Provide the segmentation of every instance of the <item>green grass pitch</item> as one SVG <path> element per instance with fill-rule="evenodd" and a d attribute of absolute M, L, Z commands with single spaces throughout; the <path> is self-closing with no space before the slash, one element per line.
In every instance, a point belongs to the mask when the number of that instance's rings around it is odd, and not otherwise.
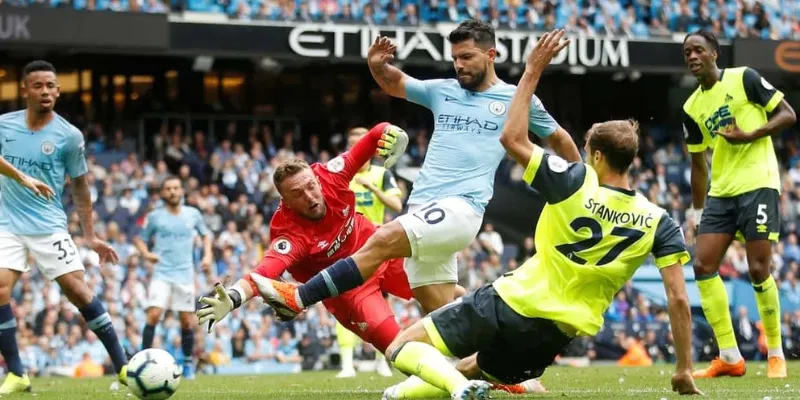
<path fill-rule="evenodd" d="M 383 389 L 403 379 L 397 371 L 394 378 L 382 378 L 372 373 L 363 373 L 353 379 L 336 379 L 331 371 L 288 375 L 273 375 L 240 377 L 200 376 L 196 381 L 183 381 L 173 400 L 237 400 L 241 399 L 314 400 L 341 399 L 345 400 L 380 399 Z M 492 398 L 540 398 L 607 399 L 627 398 L 659 400 L 665 398 L 679 398 L 669 390 L 672 365 L 659 365 L 649 368 L 623 368 L 612 366 L 584 368 L 551 367 L 541 379 L 551 393 L 544 395 L 516 396 L 495 392 Z M 766 364 L 750 362 L 746 376 L 742 378 L 726 378 L 698 381 L 698 385 L 709 398 L 732 400 L 737 399 L 800 399 L 800 362 L 789 363 L 789 380 L 771 380 L 766 377 Z M 34 393 L 3 397 L 3 399 L 19 399 L 42 400 L 58 399 L 71 400 L 119 399 L 134 400 L 125 387 L 116 392 L 108 391 L 111 378 L 82 380 L 64 379 L 34 379 Z"/>

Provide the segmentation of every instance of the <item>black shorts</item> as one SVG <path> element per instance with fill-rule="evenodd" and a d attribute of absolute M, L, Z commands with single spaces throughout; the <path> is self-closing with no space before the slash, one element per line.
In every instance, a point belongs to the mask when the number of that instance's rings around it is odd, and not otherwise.
<path fill-rule="evenodd" d="M 572 338 L 563 333 L 551 320 L 523 317 L 506 304 L 491 285 L 486 285 L 475 292 L 465 296 L 460 300 L 431 313 L 430 317 L 441 339 L 453 355 L 460 358 L 465 358 L 477 352 L 478 365 L 488 379 L 497 380 L 501 383 L 514 384 L 541 376 L 544 371 L 569 344 Z"/>
<path fill-rule="evenodd" d="M 779 194 L 777 190 L 769 188 L 763 188 L 732 197 L 709 197 L 706 202 L 697 234 L 712 233 L 724 233 L 743 237 L 745 241 L 764 240 L 777 241 L 780 227 L 780 220 L 778 208 L 779 204 Z"/>

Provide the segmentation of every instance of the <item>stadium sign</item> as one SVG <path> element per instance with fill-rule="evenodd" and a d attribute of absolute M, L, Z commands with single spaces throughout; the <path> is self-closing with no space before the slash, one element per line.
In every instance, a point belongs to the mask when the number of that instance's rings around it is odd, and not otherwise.
<path fill-rule="evenodd" d="M 451 62 L 450 46 L 446 39 L 454 24 L 439 24 L 432 27 L 388 26 L 374 26 L 351 24 L 270 22 L 262 21 L 207 21 L 197 17 L 170 15 L 170 46 L 173 54 L 197 55 L 245 58 L 271 57 L 276 59 L 352 63 L 364 63 L 369 47 L 376 36 L 383 35 L 393 38 L 398 48 L 396 58 L 408 65 L 448 67 Z M 563 67 L 578 67 L 590 70 L 608 70 L 633 69 L 645 72 L 685 72 L 681 39 L 647 40 L 601 37 L 573 37 L 570 46 L 553 61 Z M 542 33 L 526 30 L 499 30 L 497 34 L 498 62 L 506 66 L 522 64 Z M 732 59 L 730 44 L 721 44 L 719 66 L 729 66 Z"/>
<path fill-rule="evenodd" d="M 0 6 L 0 43 L 7 48 L 23 47 L 28 48 L 32 47 L 81 49 L 146 50 L 167 50 L 169 34 L 167 17 L 163 15 L 142 13 L 81 11 L 58 8 L 25 8 Z"/>
<path fill-rule="evenodd" d="M 800 41 L 775 41 L 756 39 L 740 39 L 735 41 L 734 46 L 734 57 L 735 65 L 746 65 L 762 72 L 771 72 L 800 73 Z"/>
<path fill-rule="evenodd" d="M 401 61 L 434 62 L 452 62 L 451 48 L 447 39 L 450 29 L 427 30 L 419 29 L 406 29 L 402 27 L 384 28 L 372 26 L 303 24 L 293 27 L 288 35 L 288 43 L 291 50 L 299 56 L 317 58 L 340 58 L 356 56 L 365 59 L 375 37 L 381 35 L 390 37 L 397 47 L 396 58 Z M 552 62 L 557 65 L 564 64 L 571 66 L 625 68 L 630 66 L 628 39 L 573 37 L 566 51 L 558 55 Z M 535 46 L 540 34 L 531 32 L 515 31 L 497 31 L 498 63 L 523 63 Z M 357 42 L 353 43 L 352 38 L 356 38 Z"/>

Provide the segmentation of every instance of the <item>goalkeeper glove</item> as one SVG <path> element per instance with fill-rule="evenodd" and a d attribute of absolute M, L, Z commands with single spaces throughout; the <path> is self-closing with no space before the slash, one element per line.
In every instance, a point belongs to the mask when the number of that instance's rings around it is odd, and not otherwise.
<path fill-rule="evenodd" d="M 243 293 L 240 288 L 234 287 L 227 290 L 218 282 L 215 286 L 215 293 L 211 293 L 199 299 L 199 303 L 204 304 L 196 312 L 197 318 L 200 325 L 208 323 L 207 330 L 210 334 L 214 325 L 242 304 Z"/>
<path fill-rule="evenodd" d="M 402 129 L 394 125 L 389 125 L 385 127 L 381 138 L 378 142 L 378 147 L 377 154 L 383 157 L 387 157 L 384 163 L 385 168 L 390 168 L 395 165 L 399 158 L 405 153 L 409 140 L 407 133 Z"/>

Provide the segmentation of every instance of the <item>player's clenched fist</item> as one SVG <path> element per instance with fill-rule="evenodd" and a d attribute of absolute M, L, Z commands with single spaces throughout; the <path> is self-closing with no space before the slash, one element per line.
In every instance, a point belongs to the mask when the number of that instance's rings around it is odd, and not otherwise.
<path fill-rule="evenodd" d="M 529 56 L 526 63 L 526 68 L 531 72 L 535 71 L 540 72 L 547 67 L 555 56 L 569 44 L 569 39 L 562 41 L 565 31 L 562 29 L 549 32 L 540 37 L 534 49 Z"/>
<path fill-rule="evenodd" d="M 402 129 L 394 125 L 387 125 L 384 129 L 381 138 L 378 142 L 377 154 L 386 158 L 384 165 L 387 168 L 391 168 L 405 152 L 409 141 L 407 133 Z"/>

